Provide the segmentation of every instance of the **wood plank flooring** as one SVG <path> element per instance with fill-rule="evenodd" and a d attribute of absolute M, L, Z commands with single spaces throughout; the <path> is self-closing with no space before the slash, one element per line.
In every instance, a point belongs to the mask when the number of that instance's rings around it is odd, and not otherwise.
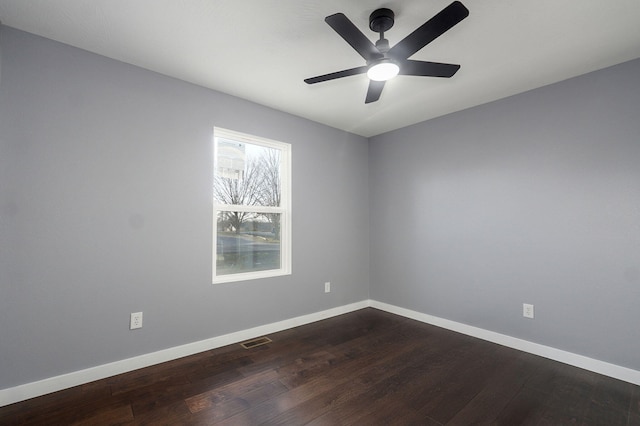
<path fill-rule="evenodd" d="M 270 335 L 273 342 L 247 350 L 238 345 L 232 345 L 0 408 L 0 425 L 358 425 L 579 425 L 640 426 L 640 387 L 532 355 L 373 309 L 362 310 Z"/>

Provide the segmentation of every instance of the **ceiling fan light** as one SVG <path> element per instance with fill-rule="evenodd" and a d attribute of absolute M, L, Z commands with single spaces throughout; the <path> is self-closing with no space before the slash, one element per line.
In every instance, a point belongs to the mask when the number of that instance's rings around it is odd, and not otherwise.
<path fill-rule="evenodd" d="M 372 66 L 368 69 L 367 74 L 368 78 L 375 81 L 386 81 L 398 75 L 399 71 L 399 66 L 393 62 L 389 61 L 382 61 Z"/>

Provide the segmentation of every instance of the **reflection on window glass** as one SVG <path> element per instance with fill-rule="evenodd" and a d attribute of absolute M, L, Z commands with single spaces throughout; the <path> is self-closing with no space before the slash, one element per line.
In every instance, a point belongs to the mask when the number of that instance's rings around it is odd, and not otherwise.
<path fill-rule="evenodd" d="M 216 264 L 217 274 L 224 275 L 245 272 L 263 271 L 280 268 L 280 254 L 281 250 L 279 225 L 280 221 L 280 214 L 225 212 L 219 212 L 217 219 Z"/>

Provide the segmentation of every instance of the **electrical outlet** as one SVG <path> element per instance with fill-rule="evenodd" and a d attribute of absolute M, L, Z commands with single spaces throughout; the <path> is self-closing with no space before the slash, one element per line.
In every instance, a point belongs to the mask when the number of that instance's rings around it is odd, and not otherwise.
<path fill-rule="evenodd" d="M 329 293 L 331 290 L 331 283 L 329 282 L 325 282 L 325 293 Z"/>
<path fill-rule="evenodd" d="M 534 305 L 530 304 L 523 303 L 523 317 L 534 319 Z"/>
<path fill-rule="evenodd" d="M 143 314 L 142 312 L 139 312 L 135 313 L 131 313 L 130 322 L 130 330 L 142 328 L 143 318 Z"/>

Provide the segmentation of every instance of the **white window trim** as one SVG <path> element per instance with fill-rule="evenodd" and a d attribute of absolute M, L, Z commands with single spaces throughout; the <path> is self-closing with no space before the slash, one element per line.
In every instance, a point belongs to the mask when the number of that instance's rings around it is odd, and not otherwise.
<path fill-rule="evenodd" d="M 281 154 L 280 162 L 281 166 L 280 176 L 281 180 L 281 202 L 279 207 L 267 206 L 245 206 L 217 203 L 212 193 L 213 206 L 212 271 L 212 283 L 217 284 L 250 280 L 287 275 L 291 275 L 291 259 L 292 255 L 291 246 L 292 242 L 291 231 L 291 145 L 287 143 L 242 133 L 214 126 L 213 141 L 213 176 L 215 182 L 215 173 L 217 169 L 217 145 L 214 138 L 219 137 L 280 150 Z M 222 275 L 216 276 L 217 230 L 217 211 L 240 211 L 270 213 L 281 213 L 280 236 L 281 256 L 279 269 Z"/>

